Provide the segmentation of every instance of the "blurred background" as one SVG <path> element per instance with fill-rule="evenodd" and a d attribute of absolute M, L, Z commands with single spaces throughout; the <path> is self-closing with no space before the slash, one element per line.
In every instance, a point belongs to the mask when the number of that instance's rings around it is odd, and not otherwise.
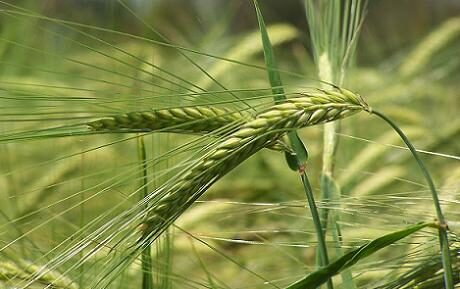
<path fill-rule="evenodd" d="M 222 89 L 176 51 L 185 46 L 187 55 L 228 89 L 234 89 L 240 98 L 259 96 L 269 88 L 266 71 L 254 66 L 265 66 L 254 8 L 251 1 L 195 0 L 107 1 L 85 0 L 23 1 L 0 1 L 0 196 L 2 257 L 9 262 L 30 262 L 42 266 L 65 251 L 59 245 L 84 240 L 92 221 L 109 222 L 111 215 L 104 215 L 110 207 L 114 216 L 139 200 L 139 162 L 135 136 L 124 134 L 113 134 L 52 138 L 46 136 L 46 129 L 70 125 L 128 111 L 215 102 L 214 94 L 189 100 L 183 96 L 194 84 L 210 92 Z M 267 288 L 267 280 L 282 287 L 314 270 L 316 243 L 312 223 L 298 176 L 287 168 L 282 154 L 263 150 L 218 182 L 176 224 L 189 233 L 174 229 L 155 247 L 155 282 L 159 288 Z M 370 0 L 368 4 L 353 67 L 347 75 L 345 86 L 363 96 L 369 103 L 394 119 L 423 153 L 423 158 L 433 174 L 440 191 L 447 217 L 454 225 L 460 218 L 460 118 L 460 0 Z M 364 242 L 416 222 L 433 220 L 435 216 L 427 187 L 412 159 L 389 127 L 368 115 L 359 115 L 342 122 L 335 172 L 342 198 L 340 203 L 318 203 L 340 215 L 344 243 L 339 249 L 330 235 L 327 240 L 334 252 L 331 259 Z M 260 4 L 269 32 L 287 93 L 293 95 L 319 85 L 303 1 L 261 0 Z M 352 271 L 359 288 L 413 288 L 405 283 L 393 284 L 393 280 L 426 262 L 438 261 L 436 233 L 426 230 L 358 264 Z M 148 175 L 156 181 L 148 188 L 152 190 L 168 180 L 157 173 L 179 162 L 189 152 L 178 149 L 172 156 L 163 156 L 165 152 L 193 140 L 196 136 L 163 135 L 146 137 L 148 157 L 152 161 Z M 75 268 L 73 259 L 54 268 L 85 289 L 111 252 L 107 248 L 82 267 Z M 315 194 L 319 194 L 323 127 L 301 130 L 300 135 L 310 151 L 309 171 Z M 109 288 L 140 288 L 140 265 L 137 261 Z M 3 280 L 0 275 L 1 286 L 13 288 L 15 280 Z M 231 63 L 211 56 L 227 57 L 240 63 Z M 436 270 L 433 288 L 439 285 L 440 276 Z M 228 107 L 242 109 L 238 104 L 232 103 Z M 338 289 L 342 281 L 337 276 Z"/>

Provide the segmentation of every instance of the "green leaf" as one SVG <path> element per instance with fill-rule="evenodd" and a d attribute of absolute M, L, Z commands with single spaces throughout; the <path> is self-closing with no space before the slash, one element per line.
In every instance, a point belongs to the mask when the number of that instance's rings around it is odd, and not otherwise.
<path fill-rule="evenodd" d="M 265 63 L 267 68 L 268 76 L 272 90 L 273 96 L 275 103 L 279 103 L 286 99 L 285 92 L 283 88 L 281 77 L 277 69 L 277 65 L 273 50 L 261 11 L 257 2 L 257 0 L 253 0 L 254 4 L 262 40 Z M 297 171 L 301 165 L 304 165 L 308 159 L 308 152 L 295 131 L 288 133 L 288 137 L 294 152 L 295 152 L 295 157 L 291 154 L 285 154 L 285 157 L 290 168 Z M 297 162 L 297 166 L 293 165 Z"/>
<path fill-rule="evenodd" d="M 286 287 L 286 289 L 303 289 L 314 288 L 326 282 L 330 278 L 339 273 L 343 270 L 352 266 L 362 259 L 369 256 L 382 249 L 426 227 L 436 227 L 436 225 L 432 223 L 418 223 L 418 224 L 410 226 L 402 230 L 385 235 L 363 245 L 356 249 L 349 252 L 340 258 L 325 267 L 310 274 L 304 278 Z"/>
<path fill-rule="evenodd" d="M 299 166 L 297 157 L 295 153 L 288 152 L 284 152 L 285 159 L 288 166 L 291 170 L 296 171 L 299 169 Z"/>

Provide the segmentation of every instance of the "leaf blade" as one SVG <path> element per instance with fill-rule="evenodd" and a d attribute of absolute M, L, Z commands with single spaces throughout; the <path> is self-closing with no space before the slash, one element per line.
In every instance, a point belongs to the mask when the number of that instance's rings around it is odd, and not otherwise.
<path fill-rule="evenodd" d="M 339 273 L 345 269 L 350 267 L 357 263 L 360 260 L 371 255 L 376 252 L 426 227 L 436 227 L 436 225 L 432 223 L 420 223 L 407 227 L 404 229 L 385 235 L 363 245 L 358 248 L 347 253 L 327 266 L 320 269 L 295 282 L 284 289 L 299 289 L 314 288 L 326 282 L 330 278 Z"/>
<path fill-rule="evenodd" d="M 253 1 L 255 7 L 259 28 L 262 40 L 265 64 L 266 64 L 269 81 L 271 86 L 274 100 L 275 103 L 279 103 L 286 99 L 285 93 L 279 71 L 277 69 L 277 64 L 269 37 L 261 11 L 258 4 L 257 0 Z M 285 157 L 290 168 L 293 169 L 292 163 L 296 161 L 299 167 L 307 162 L 308 156 L 308 152 L 295 131 L 288 133 L 288 137 L 296 155 L 294 156 L 286 152 Z M 294 160 L 295 157 L 298 160 Z"/>

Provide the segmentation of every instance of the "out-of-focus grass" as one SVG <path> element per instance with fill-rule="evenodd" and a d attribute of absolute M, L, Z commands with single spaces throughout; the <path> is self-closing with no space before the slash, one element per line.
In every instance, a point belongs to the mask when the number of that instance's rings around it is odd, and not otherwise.
<path fill-rule="evenodd" d="M 232 95 L 215 93 L 198 96 L 201 91 L 184 80 L 208 90 L 222 90 L 177 53 L 177 47 L 161 46 L 134 38 L 86 27 L 79 27 L 35 17 L 32 13 L 9 8 L 3 4 L 1 15 L 0 139 L 13 132 L 34 130 L 74 123 L 122 111 L 231 100 Z M 284 162 L 282 154 L 263 150 L 220 181 L 178 221 L 177 225 L 195 237 L 174 229 L 171 271 L 165 271 L 175 288 L 265 288 L 261 276 L 279 286 L 289 284 L 313 270 L 316 243 L 311 219 L 305 216 L 305 203 L 297 175 L 279 164 Z M 118 205 L 107 218 L 130 207 L 137 198 L 130 198 L 139 188 L 140 179 L 135 135 L 98 135 L 18 141 L 4 141 L 0 144 L 1 250 L 2 257 L 21 259 L 43 265 L 62 251 L 64 246 L 87 235 L 87 225 Z M 348 87 L 364 96 L 373 106 L 385 111 L 402 124 L 418 148 L 427 152 L 422 155 L 434 174 L 449 221 L 459 219 L 458 191 L 459 133 L 458 107 L 459 37 L 455 36 L 425 61 L 425 65 L 411 75 L 400 75 L 400 69 L 411 54 L 438 25 L 422 18 L 415 19 L 424 30 L 412 42 L 391 46 L 384 28 L 373 30 L 379 23 L 379 17 L 371 17 L 363 29 L 363 43 L 372 44 L 359 46 L 357 67 L 349 73 Z M 351 249 L 365 241 L 399 229 L 406 224 L 434 219 L 428 191 L 409 156 L 384 125 L 363 115 L 343 122 L 336 168 L 343 195 L 342 204 L 327 203 L 327 209 L 340 211 L 344 250 Z M 175 18 L 149 22 L 179 45 L 258 66 L 264 65 L 255 16 L 247 3 L 226 11 L 216 11 L 192 4 L 175 7 L 165 1 L 137 14 L 146 18 L 168 10 Z M 355 278 L 362 288 L 369 288 L 390 280 L 417 265 L 417 261 L 436 253 L 436 237 L 431 231 L 424 231 L 353 267 Z M 281 70 L 305 73 L 304 78 L 281 72 L 287 93 L 300 92 L 309 86 L 318 86 L 313 68 L 303 65 L 310 55 L 303 50 L 307 40 L 300 36 L 301 29 L 285 23 L 272 26 L 269 15 L 267 24 Z M 159 40 L 156 35 L 116 3 L 70 14 L 53 2 L 41 5 L 25 1 L 20 6 L 45 15 L 126 32 Z M 242 99 L 271 94 L 265 70 L 224 61 L 195 53 L 184 52 Z M 307 140 L 310 155 L 308 163 L 314 190 L 317 194 L 321 162 L 321 126 L 299 132 L 301 138 Z M 85 288 L 111 249 L 107 248 L 90 258 L 85 267 L 69 270 L 69 263 L 55 268 Z M 146 136 L 150 178 L 155 178 L 164 171 L 166 161 L 187 156 L 190 152 L 177 150 L 173 157 L 160 158 L 152 137 Z M 120 288 L 140 286 L 140 263 L 136 262 L 118 280 Z M 197 138 L 193 136 L 170 136 L 175 147 Z M 380 45 L 385 48 L 383 56 L 369 49 Z M 96 17 L 101 8 L 109 17 Z M 392 30 L 395 39 L 405 37 Z M 369 15 L 377 13 L 371 3 Z M 448 18 L 438 16 L 437 23 Z M 227 106 L 242 108 L 232 103 Z"/>

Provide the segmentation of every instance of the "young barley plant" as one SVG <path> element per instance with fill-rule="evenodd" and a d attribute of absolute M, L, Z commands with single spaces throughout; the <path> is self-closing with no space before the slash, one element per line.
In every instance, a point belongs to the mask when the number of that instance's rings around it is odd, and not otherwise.
<path fill-rule="evenodd" d="M 224 9 L 213 2 L 205 7 L 192 0 L 173 10 L 166 0 L 162 5 L 116 0 L 82 5 L 69 2 L 1 1 L 1 47 L 0 170 L 1 205 L 0 287 L 17 288 L 317 288 L 326 284 L 330 288 L 438 288 L 459 283 L 458 240 L 452 228 L 448 236 L 445 222 L 458 218 L 457 183 L 452 168 L 458 159 L 453 141 L 458 135 L 460 125 L 454 122 L 429 140 L 422 137 L 432 132 L 419 123 L 430 117 L 441 122 L 420 104 L 402 105 L 385 96 L 403 91 L 434 90 L 429 81 L 416 82 L 422 66 L 427 78 L 447 73 L 430 74 L 430 64 L 437 69 L 446 67 L 436 53 L 418 53 L 436 35 L 449 34 L 430 49 L 447 55 L 456 48 L 454 19 L 419 43 L 395 71 L 405 77 L 392 77 L 381 68 L 350 68 L 360 32 L 366 27 L 365 6 L 361 1 L 307 1 L 293 10 L 305 9 L 312 46 L 313 62 L 302 44 L 304 32 L 287 23 L 272 23 L 268 3 L 249 2 Z M 429 183 L 427 187 L 394 136 L 373 115 L 382 117 L 400 134 L 413 153 L 431 154 L 424 158 L 437 180 L 445 180 L 439 195 L 420 157 L 416 158 Z M 442 94 L 451 99 L 456 87 L 454 80 L 444 79 Z M 227 31 L 237 23 L 249 26 L 251 32 Z M 343 119 L 343 128 L 334 125 L 324 128 L 324 143 L 320 143 L 323 125 Z M 456 114 L 450 103 L 444 99 L 445 117 Z M 415 150 L 403 132 L 414 138 L 423 150 Z M 407 74 L 403 68 L 412 59 L 419 64 Z M 431 94 L 416 96 L 428 103 Z M 435 201 L 436 215 L 432 209 L 430 190 Z M 369 108 L 368 99 L 379 111 Z"/>

